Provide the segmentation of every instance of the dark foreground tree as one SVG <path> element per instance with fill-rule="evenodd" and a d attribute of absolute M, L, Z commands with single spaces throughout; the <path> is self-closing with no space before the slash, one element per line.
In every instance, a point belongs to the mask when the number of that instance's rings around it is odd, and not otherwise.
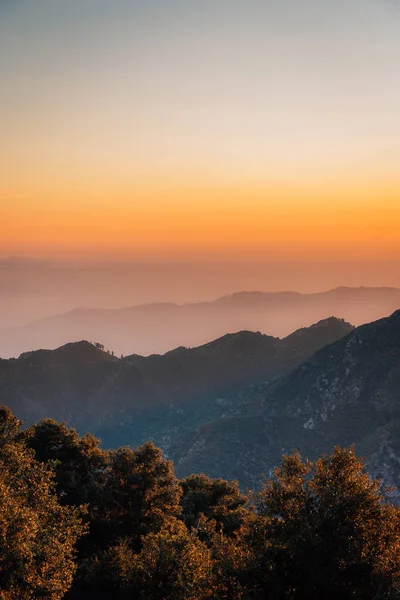
<path fill-rule="evenodd" d="M 181 501 L 183 517 L 184 521 L 188 528 L 197 526 L 200 516 L 203 515 L 215 521 L 217 528 L 221 528 L 225 534 L 230 535 L 239 529 L 243 522 L 247 517 L 248 512 L 245 507 L 248 501 L 248 497 L 240 492 L 238 481 L 231 482 L 221 479 L 214 480 L 203 474 L 198 475 L 192 475 L 180 481 L 180 485 L 182 489 L 182 497 Z"/>
<path fill-rule="evenodd" d="M 114 597 L 118 599 L 126 587 L 122 580 L 120 563 L 126 564 L 134 554 L 140 552 L 144 537 L 150 533 L 157 533 L 170 522 L 174 522 L 181 512 L 180 503 L 181 489 L 174 474 L 172 463 L 164 459 L 160 450 L 151 443 L 147 443 L 135 450 L 127 447 L 107 452 L 107 466 L 101 501 L 96 507 L 89 507 L 90 527 L 89 544 L 84 543 L 78 574 L 73 588 L 68 597 L 75 599 L 96 599 Z"/>
<path fill-rule="evenodd" d="M 190 533 L 181 522 L 176 521 L 157 533 L 150 533 L 144 538 L 141 552 L 133 559 L 130 578 L 133 596 L 145 600 L 157 600 L 163 598 L 168 598 L 172 600 L 210 600 L 215 597 L 215 590 L 213 572 L 213 563 L 211 553 L 205 544 L 198 539 L 194 532 Z"/>
<path fill-rule="evenodd" d="M 400 510 L 386 502 L 377 481 L 372 481 L 364 471 L 362 461 L 357 458 L 352 450 L 336 448 L 332 456 L 325 456 L 314 463 L 302 462 L 298 454 L 283 457 L 282 467 L 276 469 L 274 479 L 266 482 L 260 493 L 255 496 L 255 505 L 259 517 L 250 535 L 255 554 L 256 567 L 254 577 L 260 598 L 312 600 L 347 599 L 371 600 L 400 598 Z"/>
<path fill-rule="evenodd" d="M 11 444 L 16 442 L 20 435 L 20 431 L 22 426 L 22 422 L 14 416 L 9 408 L 5 406 L 0 406 L 0 448 L 7 444 Z"/>
<path fill-rule="evenodd" d="M 92 505 L 97 503 L 104 484 L 107 459 L 107 454 L 99 448 L 100 441 L 92 435 L 88 433 L 81 437 L 74 428 L 69 428 L 63 423 L 59 423 L 51 419 L 45 419 L 24 431 L 22 436 L 27 446 L 35 451 L 35 456 L 38 461 L 46 464 L 52 462 L 55 473 L 56 489 L 61 504 L 66 504 L 77 506 L 88 503 Z"/>
<path fill-rule="evenodd" d="M 0 408 L 0 421 L 1 440 L 0 449 L 0 600 L 27 600 L 39 598 L 55 600 L 61 599 L 70 587 L 75 571 L 75 543 L 84 530 L 78 509 L 60 506 L 54 490 L 53 473 L 34 459 L 34 454 L 15 439 L 19 424 L 7 409 Z"/>
<path fill-rule="evenodd" d="M 142 539 L 142 550 L 136 554 L 131 548 L 128 540 L 124 540 L 108 549 L 102 556 L 91 564 L 88 576 L 88 593 L 85 598 L 96 600 L 108 598 L 147 600 L 210 600 L 217 597 L 214 583 L 213 562 L 210 550 L 197 537 L 194 532 L 190 533 L 181 521 L 172 518 L 158 533 L 150 533 Z"/>
<path fill-rule="evenodd" d="M 128 448 L 105 452 L 98 448 L 98 440 L 89 435 L 81 437 L 74 431 L 53 421 L 45 421 L 21 433 L 21 423 L 8 409 L 0 407 L 0 600 L 68 599 L 75 600 L 290 600 L 400 600 L 400 509 L 387 501 L 377 482 L 371 481 L 352 450 L 339 449 L 313 463 L 301 460 L 299 454 L 284 457 L 281 466 L 249 503 L 236 484 L 194 474 L 180 482 L 176 480 L 171 463 L 163 459 L 161 452 L 151 442 L 135 450 Z M 83 501 L 89 504 L 85 517 L 89 532 L 79 543 L 79 555 L 75 551 L 76 542 L 85 529 L 81 518 Z"/>
<path fill-rule="evenodd" d="M 106 495 L 106 505 L 104 515 L 104 528 L 108 530 L 111 542 L 123 538 L 130 538 L 132 547 L 140 550 L 141 538 L 148 533 L 158 531 L 169 518 L 179 515 L 181 511 L 179 503 L 181 491 L 174 473 L 172 463 L 163 458 L 161 450 L 157 448 L 151 442 L 143 445 L 135 450 L 126 447 L 110 452 L 110 460 L 105 489 Z"/>

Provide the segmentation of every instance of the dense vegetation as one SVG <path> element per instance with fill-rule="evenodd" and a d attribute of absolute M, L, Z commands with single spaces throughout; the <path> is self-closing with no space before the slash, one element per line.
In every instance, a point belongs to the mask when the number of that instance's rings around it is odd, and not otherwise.
<path fill-rule="evenodd" d="M 153 600 L 260 599 L 400 599 L 400 509 L 390 503 L 376 481 L 371 481 L 352 449 L 337 449 L 313 463 L 301 459 L 300 455 L 285 456 L 271 479 L 265 479 L 258 493 L 242 493 L 237 484 L 200 475 L 192 475 L 180 481 L 175 477 L 172 465 L 151 442 L 135 450 L 126 447 L 111 451 L 102 450 L 97 439 L 89 434 L 80 437 L 74 430 L 52 420 L 45 420 L 24 430 L 8 408 L 0 408 L 0 600 L 50 599 L 99 600 L 104 598 Z"/>

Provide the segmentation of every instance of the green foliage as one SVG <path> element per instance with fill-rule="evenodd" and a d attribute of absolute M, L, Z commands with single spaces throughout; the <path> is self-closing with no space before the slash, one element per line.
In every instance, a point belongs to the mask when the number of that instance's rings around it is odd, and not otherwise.
<path fill-rule="evenodd" d="M 128 597 L 132 597 L 129 593 L 129 575 L 135 554 L 131 547 L 128 539 L 123 539 L 110 545 L 105 549 L 90 557 L 81 560 L 75 585 L 68 595 L 69 599 L 78 600 L 82 599 L 89 600 L 107 600 L 108 598 L 121 599 Z"/>
<path fill-rule="evenodd" d="M 172 519 L 156 533 L 150 533 L 143 538 L 141 551 L 137 554 L 132 550 L 129 540 L 125 539 L 110 547 L 90 564 L 87 576 L 87 584 L 84 598 L 88 600 L 96 600 L 113 597 L 121 600 L 134 598 L 140 600 L 207 600 L 215 597 L 213 562 L 210 550 L 197 537 L 194 532 L 189 532 L 182 522 Z"/>
<path fill-rule="evenodd" d="M 170 523 L 157 533 L 150 533 L 144 538 L 141 552 L 135 556 L 130 566 L 127 582 L 132 592 L 132 596 L 142 600 L 158 600 L 162 598 L 167 598 L 173 600 L 206 600 L 214 597 L 213 563 L 211 553 L 207 546 L 198 539 L 194 533 L 189 533 L 182 523 L 176 521 Z"/>
<path fill-rule="evenodd" d="M 208 520 L 205 516 L 200 516 L 197 527 L 196 532 L 200 539 L 205 540 L 212 554 L 215 586 L 215 598 L 221 599 L 240 600 L 248 598 L 248 592 L 253 588 L 248 575 L 252 576 L 253 552 L 248 542 L 246 533 L 251 526 L 255 517 L 249 512 L 246 520 L 239 530 L 226 535 L 214 520 Z"/>
<path fill-rule="evenodd" d="M 247 511 L 245 507 L 248 501 L 247 496 L 241 493 L 239 487 L 238 482 L 230 482 L 220 479 L 214 480 L 201 473 L 200 475 L 192 475 L 182 480 L 180 483 L 183 493 L 181 502 L 184 521 L 189 528 L 197 526 L 200 515 L 203 515 L 210 519 L 213 519 L 223 530 L 228 535 L 239 529 L 243 522 L 247 516 Z"/>
<path fill-rule="evenodd" d="M 23 434 L 26 445 L 34 450 L 37 460 L 44 463 L 52 463 L 55 471 L 56 488 L 61 503 L 77 506 L 88 503 L 94 503 L 105 481 L 105 471 L 107 463 L 107 454 L 99 448 L 99 440 L 88 433 L 81 437 L 74 429 L 69 428 L 63 423 L 58 423 L 51 419 L 46 419 L 27 429 Z"/>
<path fill-rule="evenodd" d="M 112 541 L 125 537 L 131 539 L 135 548 L 139 548 L 141 537 L 148 533 L 158 531 L 169 518 L 179 515 L 181 510 L 179 503 L 181 491 L 173 471 L 172 462 L 163 459 L 161 451 L 151 443 L 147 443 L 135 450 L 125 447 L 110 453 L 110 462 L 106 485 L 106 505 L 104 517 L 108 524 Z"/>
<path fill-rule="evenodd" d="M 4 444 L 9 444 L 15 442 L 20 434 L 20 429 L 22 426 L 22 422 L 14 416 L 9 408 L 4 406 L 0 406 L 0 447 L 4 447 Z"/>
<path fill-rule="evenodd" d="M 89 544 L 84 544 L 79 572 L 71 598 L 108 598 L 110 594 L 124 588 L 121 578 L 119 564 L 125 555 L 140 551 L 143 540 L 148 533 L 156 533 L 182 512 L 179 503 L 181 491 L 173 471 L 172 463 L 163 459 L 161 451 L 150 442 L 135 450 L 127 447 L 107 453 L 107 464 L 102 495 L 97 497 L 97 503 L 89 508 L 90 524 Z"/>
<path fill-rule="evenodd" d="M 45 598 L 51 600 L 62 599 L 71 584 L 76 567 L 75 560 L 75 542 L 84 532 L 79 510 L 73 508 L 60 506 L 54 489 L 52 472 L 34 459 L 33 453 L 16 440 L 20 423 L 12 417 L 8 410 L 0 408 L 0 428 L 2 441 L 0 451 L 0 599 L 4 600 Z"/>
<path fill-rule="evenodd" d="M 282 464 L 251 499 L 241 493 L 237 483 L 195 474 L 178 483 L 171 464 L 151 442 L 133 450 L 127 447 L 103 453 L 97 439 L 88 434 L 81 437 L 72 429 L 50 419 L 21 432 L 21 422 L 6 408 L 0 406 L 0 600 L 68 599 L 73 600 L 293 600 L 400 600 L 400 509 L 388 502 L 377 481 L 371 481 L 353 450 L 335 448 L 333 454 L 313 462 L 303 461 L 298 453 L 283 457 Z"/>
<path fill-rule="evenodd" d="M 363 471 L 363 464 L 354 454 L 353 450 L 336 448 L 331 456 L 325 456 L 314 463 L 302 462 L 298 454 L 284 457 L 281 467 L 275 470 L 275 479 L 265 482 L 262 490 L 255 497 L 255 504 L 259 517 L 250 535 L 256 558 L 255 577 L 262 598 L 267 592 L 271 598 L 315 599 L 354 598 L 365 599 L 400 598 L 400 510 L 386 502 L 377 482 L 373 482 Z"/>

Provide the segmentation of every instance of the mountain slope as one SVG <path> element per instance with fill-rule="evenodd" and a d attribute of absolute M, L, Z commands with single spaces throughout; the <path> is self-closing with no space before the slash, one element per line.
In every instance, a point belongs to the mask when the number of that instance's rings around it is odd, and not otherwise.
<path fill-rule="evenodd" d="M 282 452 L 290 452 L 296 449 L 311 459 L 331 450 L 336 445 L 346 446 L 355 443 L 357 451 L 363 455 L 371 472 L 376 476 L 384 478 L 386 483 L 400 485 L 400 310 L 389 317 L 357 328 L 341 339 L 319 351 L 288 374 L 268 387 L 248 390 L 246 401 L 224 418 L 212 421 L 174 441 L 169 448 L 169 454 L 175 460 L 179 474 L 205 470 L 209 475 L 237 478 L 245 485 L 253 485 L 260 472 L 268 473 L 279 462 Z"/>
<path fill-rule="evenodd" d="M 69 365 L 88 364 L 108 362 L 116 362 L 118 359 L 108 352 L 104 351 L 102 345 L 98 344 L 93 344 L 83 340 L 83 341 L 67 344 L 54 350 L 40 350 L 22 353 L 19 358 L 20 361 L 25 361 L 31 365 L 42 366 Z"/>
<path fill-rule="evenodd" d="M 22 354 L 20 359 L 0 360 L 0 391 L 1 403 L 8 405 L 16 415 L 29 423 L 47 417 L 64 420 L 81 431 L 89 430 L 101 437 L 109 447 L 128 443 L 134 446 L 150 438 L 165 447 L 171 438 L 211 419 L 220 417 L 241 402 L 239 390 L 250 383 L 263 385 L 290 370 L 304 360 L 311 351 L 335 340 L 352 330 L 352 326 L 339 319 L 332 318 L 317 324 L 311 331 L 303 330 L 290 341 L 247 331 L 226 335 L 203 346 L 191 349 L 179 348 L 165 354 L 146 357 L 132 355 L 120 360 L 86 342 L 70 344 L 53 351 L 39 351 Z"/>

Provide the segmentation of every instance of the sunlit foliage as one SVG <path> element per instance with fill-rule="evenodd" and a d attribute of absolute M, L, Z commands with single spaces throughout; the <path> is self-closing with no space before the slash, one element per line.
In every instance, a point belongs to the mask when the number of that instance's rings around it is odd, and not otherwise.
<path fill-rule="evenodd" d="M 43 598 L 54 600 L 62 598 L 71 585 L 76 568 L 75 557 L 75 543 L 84 530 L 78 509 L 60 506 L 54 491 L 53 472 L 36 461 L 32 452 L 16 440 L 20 423 L 5 409 L 0 410 L 1 448 L 0 453 L 0 600 L 30 599 Z"/>
<path fill-rule="evenodd" d="M 73 600 L 290 600 L 400 600 L 400 509 L 389 501 L 386 492 L 366 474 L 362 462 L 351 449 L 335 448 L 332 454 L 309 463 L 297 453 L 283 457 L 282 463 L 256 493 L 243 493 L 236 482 L 213 480 L 202 473 L 177 481 L 171 464 L 151 442 L 133 450 L 129 446 L 112 451 L 101 450 L 97 439 L 89 434 L 80 437 L 76 431 L 54 421 L 46 420 L 23 431 L 21 422 L 6 408 L 0 406 L 0 600 L 66 599 Z"/>

